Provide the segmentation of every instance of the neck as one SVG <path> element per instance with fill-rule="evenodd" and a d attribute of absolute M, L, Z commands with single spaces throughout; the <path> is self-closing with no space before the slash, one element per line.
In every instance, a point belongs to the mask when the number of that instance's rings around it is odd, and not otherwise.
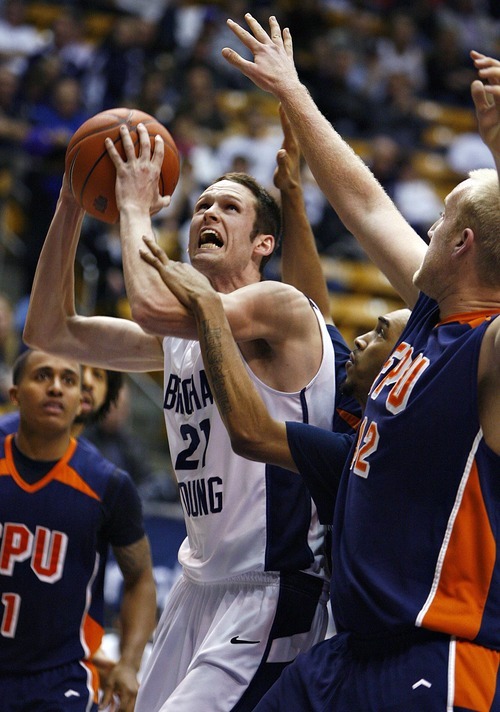
<path fill-rule="evenodd" d="M 54 461 L 63 457 L 70 443 L 70 433 L 67 431 L 61 434 L 55 435 L 48 435 L 39 433 L 35 434 L 27 432 L 21 425 L 15 437 L 15 441 L 18 448 L 24 455 L 34 460 L 49 461 Z"/>
<path fill-rule="evenodd" d="M 444 320 L 453 316 L 460 314 L 472 312 L 493 311 L 500 311 L 500 305 L 499 290 L 497 289 L 495 294 L 493 290 L 483 290 L 483 294 L 477 293 L 473 293 L 478 296 L 470 297 L 466 294 L 454 295 L 451 297 L 443 299 L 439 301 L 440 319 Z"/>

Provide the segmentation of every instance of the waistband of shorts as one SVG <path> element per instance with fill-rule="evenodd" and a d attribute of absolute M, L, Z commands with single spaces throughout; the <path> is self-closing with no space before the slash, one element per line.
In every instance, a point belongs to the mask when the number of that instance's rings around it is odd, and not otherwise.
<path fill-rule="evenodd" d="M 201 586 L 236 585 L 248 584 L 255 585 L 281 585 L 308 591 L 312 594 L 323 592 L 328 598 L 329 586 L 322 578 L 305 573 L 301 571 L 293 572 L 246 572 L 237 576 L 211 581 L 204 581 L 191 577 L 187 571 L 183 570 L 182 575 L 190 582 Z"/>
<path fill-rule="evenodd" d="M 193 577 L 185 570 L 183 570 L 182 575 L 190 582 L 202 586 L 218 586 L 222 584 L 227 585 L 238 585 L 247 583 L 254 585 L 271 585 L 273 584 L 278 585 L 280 582 L 280 574 L 277 572 L 248 572 L 232 577 L 208 581 L 200 580 Z"/>

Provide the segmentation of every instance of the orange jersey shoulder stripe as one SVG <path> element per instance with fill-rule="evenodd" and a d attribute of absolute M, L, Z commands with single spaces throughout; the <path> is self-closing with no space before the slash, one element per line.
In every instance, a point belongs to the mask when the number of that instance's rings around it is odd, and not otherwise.
<path fill-rule="evenodd" d="M 486 320 L 489 320 L 493 317 L 498 315 L 499 313 L 498 309 L 487 309 L 471 312 L 465 312 L 450 316 L 437 324 L 437 326 L 444 324 L 455 322 L 469 324 L 473 328 L 477 327 Z"/>
<path fill-rule="evenodd" d="M 72 437 L 64 455 L 48 473 L 38 481 L 32 484 L 25 482 L 18 473 L 14 463 L 12 451 L 12 443 L 13 435 L 8 435 L 5 440 L 5 458 L 0 461 L 0 467 L 5 466 L 7 472 L 1 474 L 10 474 L 19 487 L 29 493 L 33 493 L 39 490 L 45 486 L 51 481 L 56 480 L 79 491 L 95 499 L 100 500 L 99 495 L 90 487 L 87 484 L 77 472 L 72 468 L 68 464 L 77 446 L 77 441 Z"/>

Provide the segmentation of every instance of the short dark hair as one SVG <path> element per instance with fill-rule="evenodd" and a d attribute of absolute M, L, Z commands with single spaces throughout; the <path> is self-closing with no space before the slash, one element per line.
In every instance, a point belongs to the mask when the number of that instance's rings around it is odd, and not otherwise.
<path fill-rule="evenodd" d="M 228 172 L 216 179 L 214 183 L 226 180 L 234 182 L 244 186 L 250 190 L 256 199 L 256 216 L 253 229 L 252 240 L 259 234 L 272 234 L 275 238 L 275 242 L 274 249 L 272 253 L 262 258 L 260 265 L 260 271 L 262 274 L 263 269 L 278 247 L 281 235 L 282 224 L 281 223 L 281 211 L 277 202 L 271 194 L 254 178 L 248 174 L 237 172 Z"/>
<path fill-rule="evenodd" d="M 13 365 L 12 376 L 12 381 L 15 386 L 19 385 L 24 373 L 26 367 L 26 363 L 29 357 L 34 351 L 33 349 L 26 349 L 17 357 Z"/>

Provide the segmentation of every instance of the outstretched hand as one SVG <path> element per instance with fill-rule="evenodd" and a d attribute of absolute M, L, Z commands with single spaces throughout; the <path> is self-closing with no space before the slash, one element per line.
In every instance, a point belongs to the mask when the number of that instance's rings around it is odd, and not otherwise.
<path fill-rule="evenodd" d="M 161 196 L 159 189 L 159 179 L 164 156 L 164 140 L 159 136 L 155 137 L 154 148 L 152 153 L 149 133 L 144 125 L 140 123 L 137 127 L 139 142 L 138 156 L 128 128 L 124 123 L 120 128 L 121 139 L 126 159 L 122 158 L 110 137 L 105 139 L 105 146 L 116 170 L 116 199 L 119 210 L 136 207 L 142 210 L 147 209 L 152 215 L 170 204 L 170 196 Z"/>
<path fill-rule="evenodd" d="M 284 136 L 282 147 L 277 154 L 277 167 L 274 173 L 274 186 L 282 192 L 286 192 L 297 188 L 300 183 L 300 148 L 290 123 L 281 105 L 279 109 L 281 123 Z"/>
<path fill-rule="evenodd" d="M 472 96 L 475 106 L 478 123 L 478 130 L 482 139 L 499 161 L 500 157 L 500 61 L 487 56 L 473 50 L 470 54 L 478 71 L 479 78 L 472 83 L 471 88 Z"/>
<path fill-rule="evenodd" d="M 163 282 L 182 304 L 190 311 L 194 311 L 197 304 L 202 298 L 215 295 L 215 291 L 207 278 L 189 264 L 170 260 L 166 254 L 152 238 L 143 235 L 143 241 L 146 247 L 139 250 L 142 259 L 157 270 Z"/>
<path fill-rule="evenodd" d="M 291 35 L 289 29 L 285 28 L 282 32 L 279 24 L 274 16 L 270 17 L 269 22 L 270 30 L 268 34 L 256 19 L 247 12 L 245 19 L 251 31 L 250 33 L 232 20 L 227 20 L 228 26 L 253 55 L 254 62 L 242 58 L 235 50 L 226 47 L 222 51 L 222 55 L 228 62 L 239 70 L 260 88 L 273 94 L 279 98 L 280 93 L 290 86 L 299 83 L 299 80 L 293 59 L 293 48 Z"/>

